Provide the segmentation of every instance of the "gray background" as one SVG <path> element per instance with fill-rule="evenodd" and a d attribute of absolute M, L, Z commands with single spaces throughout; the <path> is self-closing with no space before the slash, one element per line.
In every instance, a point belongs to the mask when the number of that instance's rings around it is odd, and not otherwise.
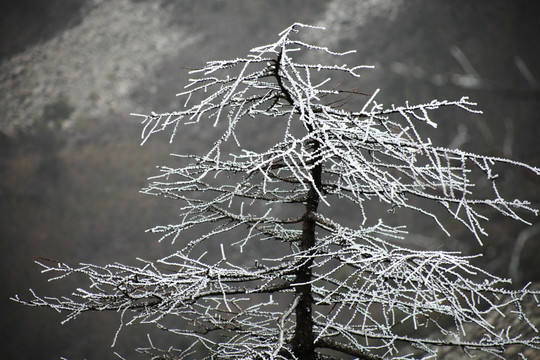
<path fill-rule="evenodd" d="M 314 35 L 313 40 L 340 50 L 359 50 L 346 62 L 377 65 L 353 85 L 365 93 L 381 87 L 380 102 L 401 104 L 469 96 L 484 112 L 483 116 L 443 111 L 433 114 L 440 130 L 430 135 L 437 144 L 520 160 L 540 167 L 540 7 L 537 1 L 350 0 L 318 1 L 219 1 L 50 0 L 42 1 L 9 1 L 0 15 L 0 227 L 1 315 L 0 350 L 3 358 L 30 359 L 99 359 L 114 358 L 113 351 L 135 359 L 132 349 L 143 344 L 149 331 L 156 343 L 169 341 L 149 328 L 133 327 L 121 333 L 117 347 L 109 348 L 119 323 L 117 314 L 87 314 L 65 325 L 60 325 L 63 316 L 50 310 L 27 308 L 8 300 L 15 294 L 29 297 L 28 287 L 42 294 L 69 294 L 74 287 L 86 285 L 75 278 L 50 284 L 33 261 L 37 258 L 104 264 L 115 261 L 134 263 L 137 256 L 152 259 L 175 249 L 143 231 L 152 226 L 175 221 L 175 203 L 139 194 L 156 165 L 174 163 L 167 155 L 179 147 L 200 151 L 207 147 L 209 136 L 202 130 L 188 130 L 170 146 L 166 136 L 157 136 L 140 148 L 140 123 L 128 114 L 175 110 L 183 103 L 175 97 L 189 78 L 183 67 L 196 67 L 208 60 L 243 56 L 250 48 L 275 41 L 279 32 L 295 21 L 325 26 L 328 31 Z M 394 221 L 407 224 L 412 234 L 410 247 L 460 250 L 467 254 L 483 253 L 477 263 L 497 275 L 513 277 L 515 286 L 540 280 L 540 236 L 526 233 L 527 226 L 493 215 L 483 249 L 462 227 L 454 226 L 451 240 L 440 234 L 435 227 L 406 213 Z M 539 179 L 526 172 L 507 169 L 500 174 L 507 195 L 529 199 L 537 208 L 540 201 Z M 519 237 L 525 239 L 517 269 L 508 268 Z M 172 343 L 181 347 L 181 340 L 171 339 Z M 539 219 L 526 215 L 534 225 Z"/>

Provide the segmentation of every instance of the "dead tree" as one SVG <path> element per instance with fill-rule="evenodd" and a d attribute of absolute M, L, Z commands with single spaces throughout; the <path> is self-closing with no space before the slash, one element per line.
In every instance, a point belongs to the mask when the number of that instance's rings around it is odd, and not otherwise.
<path fill-rule="evenodd" d="M 506 309 L 534 334 L 538 331 L 522 310 L 523 301 L 537 301 L 538 291 L 504 289 L 509 281 L 493 276 L 472 265 L 469 256 L 443 251 L 417 251 L 396 244 L 407 239 L 406 227 L 387 225 L 382 218 L 374 218 L 370 207 L 374 203 L 386 209 L 406 209 L 426 218 L 448 235 L 447 221 L 461 222 L 480 242 L 489 210 L 522 221 L 522 211 L 537 213 L 527 201 L 503 199 L 497 188 L 496 165 L 516 166 L 540 175 L 540 169 L 519 162 L 436 146 L 423 136 L 421 127 L 437 127 L 430 114 L 443 106 L 479 114 L 468 98 L 386 107 L 376 101 L 377 92 L 366 94 L 336 86 L 333 75 L 357 79 L 366 67 L 319 63 L 320 59 L 339 59 L 347 54 L 303 42 L 297 33 L 312 26 L 295 24 L 280 33 L 277 42 L 252 49 L 248 57 L 210 62 L 198 70 L 182 94 L 188 98 L 182 111 L 143 115 L 143 143 L 154 133 L 170 130 L 178 138 L 184 126 L 208 121 L 223 132 L 205 154 L 177 155 L 179 168 L 163 167 L 144 192 L 177 200 L 180 205 L 180 222 L 151 229 L 179 246 L 179 250 L 157 261 L 142 260 L 142 266 L 42 264 L 47 272 L 57 273 L 58 278 L 81 272 L 92 281 L 88 289 L 78 289 L 71 297 L 47 298 L 34 294 L 35 298 L 23 303 L 67 311 L 69 321 L 84 312 L 112 310 L 121 313 L 121 324 L 147 323 L 194 340 L 191 348 L 158 350 L 153 344 L 138 351 L 167 358 L 258 359 L 318 359 L 352 357 L 363 359 L 411 359 L 436 357 L 439 347 L 455 347 L 457 351 L 479 351 L 502 357 L 508 345 L 539 349 L 540 337 L 517 334 L 503 322 L 496 326 L 489 320 Z M 280 135 L 269 146 L 254 146 L 242 128 L 267 124 L 272 131 L 267 136 Z M 491 187 L 488 195 L 478 193 L 472 175 L 482 174 Z M 348 205 L 350 227 L 332 216 L 334 208 Z M 464 328 L 475 327 L 474 338 Z M 301 61 L 318 56 L 318 62 Z"/>

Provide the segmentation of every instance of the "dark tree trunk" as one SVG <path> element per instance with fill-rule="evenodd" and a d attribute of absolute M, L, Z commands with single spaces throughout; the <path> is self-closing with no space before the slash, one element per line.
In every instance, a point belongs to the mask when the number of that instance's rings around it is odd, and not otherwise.
<path fill-rule="evenodd" d="M 304 284 L 296 287 L 296 294 L 300 299 L 296 309 L 296 323 L 295 334 L 293 340 L 293 352 L 299 359 L 314 360 L 316 358 L 313 329 L 312 305 L 313 301 L 311 284 Z M 315 235 L 316 221 L 313 214 L 317 209 L 319 201 L 319 196 L 313 185 L 308 193 L 305 209 L 306 209 L 302 225 L 302 236 L 300 246 L 301 250 L 305 250 L 309 251 L 315 244 Z M 313 260 L 309 259 L 297 270 L 295 283 L 304 283 L 309 282 L 312 278 L 312 272 L 311 268 Z M 312 174 L 316 186 L 321 189 L 321 175 L 322 169 L 320 164 L 313 167 Z"/>
<path fill-rule="evenodd" d="M 312 268 L 313 261 L 310 257 L 296 272 L 295 283 L 303 284 L 296 287 L 296 296 L 300 299 L 295 309 L 296 319 L 296 324 L 294 337 L 292 341 L 293 354 L 299 359 L 306 360 L 316 360 L 315 343 L 315 339 L 313 333 L 313 326 L 312 305 L 313 301 L 311 284 L 304 284 L 311 281 L 312 277 Z M 314 247 L 316 238 L 315 234 L 316 224 L 314 214 L 317 210 L 319 202 L 319 193 L 317 189 L 321 190 L 322 165 L 318 163 L 317 155 L 309 164 L 314 166 L 311 171 L 312 178 L 314 181 L 309 190 L 305 206 L 305 211 L 302 224 L 302 236 L 300 242 L 300 249 L 304 251 L 309 251 Z M 282 55 L 281 51 L 274 63 L 275 65 L 273 74 L 284 98 L 290 105 L 294 107 L 294 100 L 284 83 L 280 74 L 280 70 Z M 311 144 L 313 152 L 317 154 L 320 148 L 320 144 L 316 142 Z M 306 126 L 309 133 L 315 130 L 309 125 Z"/>

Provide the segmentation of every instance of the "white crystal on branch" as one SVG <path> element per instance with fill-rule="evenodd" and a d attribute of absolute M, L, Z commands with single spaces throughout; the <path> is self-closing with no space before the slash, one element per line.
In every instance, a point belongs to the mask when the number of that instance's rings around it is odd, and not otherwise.
<path fill-rule="evenodd" d="M 42 262 L 46 272 L 58 272 L 60 277 L 79 272 L 90 279 L 92 286 L 87 290 L 80 289 L 70 298 L 43 298 L 38 295 L 26 304 L 68 311 L 68 321 L 86 311 L 119 310 L 122 326 L 147 322 L 170 332 L 196 339 L 190 349 L 169 349 L 160 354 L 166 358 L 192 358 L 194 352 L 199 357 L 233 359 L 323 359 L 321 348 L 363 359 L 393 358 L 398 359 L 433 358 L 441 345 L 504 355 L 503 348 L 514 345 L 539 348 L 540 337 L 513 333 L 511 328 L 494 328 L 488 319 L 508 307 L 538 332 L 522 311 L 521 301 L 534 301 L 537 290 L 504 290 L 508 281 L 492 275 L 470 264 L 470 257 L 453 252 L 412 250 L 396 244 L 407 234 L 404 226 L 391 226 L 370 214 L 367 206 L 375 201 L 390 209 L 409 209 L 429 218 L 449 235 L 441 209 L 465 226 L 481 241 L 488 209 L 523 222 L 523 211 L 537 213 L 527 201 L 503 199 L 497 187 L 496 164 L 520 167 L 540 176 L 540 169 L 519 162 L 436 146 L 422 135 L 422 127 L 437 128 L 431 113 L 443 106 L 480 114 L 468 98 L 386 106 L 377 102 L 377 90 L 373 95 L 339 87 L 331 80 L 334 73 L 357 79 L 367 67 L 302 62 L 305 53 L 322 53 L 339 60 L 350 52 L 341 53 L 300 41 L 296 35 L 301 30 L 321 30 L 307 25 L 295 24 L 280 33 L 277 43 L 254 48 L 246 58 L 209 62 L 202 68 L 191 72 L 195 76 L 180 95 L 187 98 L 183 110 L 142 116 L 142 143 L 157 132 L 171 131 L 171 142 L 185 125 L 207 122 L 223 132 L 204 155 L 177 155 L 179 168 L 164 167 L 143 192 L 179 200 L 180 222 L 151 229 L 180 247 L 177 252 L 156 261 L 143 261 L 143 266 L 112 265 L 52 266 Z M 283 129 L 269 147 L 255 147 L 244 144 L 243 128 L 263 119 L 272 119 L 274 129 Z M 333 208 L 350 202 L 356 210 L 354 226 L 346 226 L 332 216 Z M 491 185 L 491 195 L 478 194 L 471 174 L 482 174 Z M 482 338 L 470 338 L 464 327 L 469 324 L 481 330 Z M 183 320 L 177 329 L 167 325 L 172 316 Z M 140 351 L 151 354 L 159 350 L 152 345 Z M 360 110 L 349 110 L 347 102 L 355 102 Z M 227 335 L 216 340 L 211 334 Z"/>

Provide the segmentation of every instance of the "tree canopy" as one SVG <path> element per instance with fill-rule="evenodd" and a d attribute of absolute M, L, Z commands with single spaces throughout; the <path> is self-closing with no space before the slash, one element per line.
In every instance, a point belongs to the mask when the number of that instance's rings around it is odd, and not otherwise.
<path fill-rule="evenodd" d="M 386 106 L 377 102 L 378 90 L 370 94 L 340 86 L 339 78 L 359 78 L 367 66 L 349 66 L 338 61 L 351 52 L 342 53 L 302 41 L 300 30 L 320 31 L 312 26 L 296 23 L 280 33 L 277 42 L 255 48 L 245 57 L 207 63 L 203 68 L 190 71 L 195 76 L 181 94 L 187 98 L 183 110 L 142 115 L 143 143 L 156 132 L 171 131 L 171 140 L 182 136 L 182 127 L 207 121 L 222 133 L 205 154 L 175 154 L 180 167 L 164 167 L 143 192 L 178 200 L 180 208 L 179 222 L 150 229 L 179 246 L 179 250 L 157 261 L 141 260 L 142 266 L 84 264 L 77 266 L 41 263 L 47 272 L 57 272 L 59 277 L 82 272 L 91 282 L 89 289 L 79 289 L 70 297 L 50 298 L 37 296 L 25 304 L 68 311 L 67 321 L 86 311 L 114 310 L 121 313 L 121 326 L 144 322 L 195 340 L 184 348 L 157 349 L 152 343 L 139 351 L 167 358 L 280 359 L 318 359 L 351 356 L 362 359 L 411 359 L 435 357 L 440 346 L 451 346 L 470 352 L 480 351 L 503 357 L 507 346 L 540 347 L 539 331 L 522 310 L 523 301 L 537 301 L 538 290 L 506 290 L 509 280 L 496 277 L 471 264 L 471 257 L 454 252 L 417 250 L 402 246 L 409 236 L 406 227 L 385 223 L 384 212 L 404 208 L 424 216 L 449 236 L 447 221 L 461 222 L 481 243 L 489 210 L 525 222 L 522 212 L 538 213 L 527 201 L 503 198 L 497 186 L 497 165 L 517 166 L 540 176 L 540 168 L 511 160 L 437 146 L 423 135 L 422 127 L 437 128 L 430 113 L 444 107 L 480 113 L 468 98 Z M 510 327 L 495 327 L 490 318 L 505 313 L 519 318 L 531 328 L 530 334 L 514 333 Z M 474 181 L 479 173 L 491 185 L 487 194 Z M 335 218 L 335 208 L 346 207 L 349 219 Z M 481 337 L 472 337 L 465 326 L 480 329 Z"/>

